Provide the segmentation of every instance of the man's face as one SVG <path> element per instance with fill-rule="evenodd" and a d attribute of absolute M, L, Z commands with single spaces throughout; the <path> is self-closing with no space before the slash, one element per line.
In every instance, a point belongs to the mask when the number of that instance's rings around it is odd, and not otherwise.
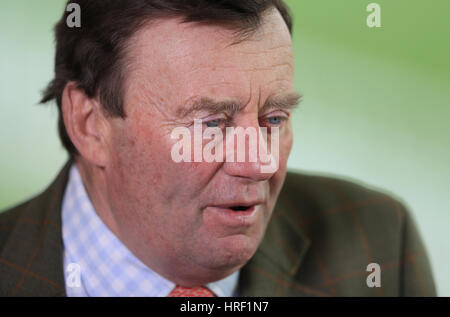
<path fill-rule="evenodd" d="M 268 13 L 258 31 L 238 44 L 232 30 L 217 26 L 209 26 L 191 23 L 181 25 L 177 19 L 165 19 L 148 25 L 138 32 L 131 41 L 127 54 L 129 62 L 126 67 L 125 100 L 126 119 L 109 118 L 112 125 L 112 137 L 108 142 L 109 155 L 105 170 L 108 200 L 119 237 L 142 261 L 155 271 L 177 283 L 189 286 L 204 284 L 224 277 L 243 266 L 254 254 L 264 234 L 286 174 L 286 162 L 292 146 L 292 135 L 289 118 L 290 110 L 263 107 L 269 98 L 293 95 L 293 55 L 290 35 L 280 14 L 274 10 Z M 212 126 L 255 127 L 279 127 L 279 169 L 273 173 L 261 173 L 261 162 L 219 162 L 175 163 L 171 156 L 172 146 L 179 141 L 170 137 L 175 127 L 187 127 L 193 133 L 194 119 L 202 119 L 204 128 Z M 236 101 L 240 106 L 237 112 L 230 113 L 223 109 L 216 111 L 200 107 L 192 109 L 193 104 L 204 97 L 216 101 Z M 248 206 L 246 212 L 232 211 L 233 206 Z"/>

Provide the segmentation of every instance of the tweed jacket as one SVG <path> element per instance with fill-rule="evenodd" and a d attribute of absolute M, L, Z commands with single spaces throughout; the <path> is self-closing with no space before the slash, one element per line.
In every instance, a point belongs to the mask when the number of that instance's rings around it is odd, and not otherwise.
<path fill-rule="evenodd" d="M 239 281 L 239 294 L 245 296 L 435 296 L 436 292 L 429 261 L 420 235 L 410 214 L 401 202 L 382 192 L 342 179 L 303 173 L 288 173 L 286 180 L 265 235 L 255 255 L 241 270 Z M 40 195 L 18 206 L 0 214 L 0 296 L 66 296 L 63 262 L 63 247 L 61 221 L 61 206 L 71 162 L 68 162 L 51 185 Z M 380 287 L 369 287 L 366 280 L 372 271 L 366 271 L 369 263 L 377 263 L 380 267 Z"/>

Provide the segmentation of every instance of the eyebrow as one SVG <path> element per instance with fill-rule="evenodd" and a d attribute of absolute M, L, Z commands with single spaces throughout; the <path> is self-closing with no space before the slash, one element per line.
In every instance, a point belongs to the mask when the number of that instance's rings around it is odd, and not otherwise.
<path fill-rule="evenodd" d="M 232 116 L 239 111 L 242 107 L 241 103 L 235 100 L 230 100 L 216 101 L 208 97 L 197 97 L 192 101 L 187 103 L 185 107 L 178 109 L 177 114 L 178 117 L 184 117 L 192 113 L 203 111 L 213 114 L 225 112 Z M 298 107 L 302 99 L 302 95 L 298 93 L 294 92 L 293 93 L 274 95 L 268 97 L 263 107 L 258 111 L 262 113 L 272 109 L 292 110 Z"/>
<path fill-rule="evenodd" d="M 201 98 L 196 98 L 192 101 L 187 103 L 185 107 L 178 109 L 177 114 L 178 117 L 184 117 L 192 113 L 203 111 L 214 114 L 224 112 L 228 113 L 233 116 L 241 107 L 239 102 L 232 100 L 216 101 L 208 97 L 199 97 Z"/>
<path fill-rule="evenodd" d="M 264 113 L 269 110 L 273 109 L 288 110 L 292 110 L 298 107 L 303 97 L 301 94 L 295 92 L 281 95 L 274 95 L 269 97 L 263 106 L 259 111 L 262 113 Z"/>

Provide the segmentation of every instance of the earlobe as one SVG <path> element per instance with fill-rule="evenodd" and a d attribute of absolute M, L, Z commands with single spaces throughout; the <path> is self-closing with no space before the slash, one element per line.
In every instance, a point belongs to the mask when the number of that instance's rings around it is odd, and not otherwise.
<path fill-rule="evenodd" d="M 83 90 L 77 87 L 74 82 L 69 82 L 64 89 L 62 97 L 62 111 L 65 127 L 68 135 L 74 145 L 82 157 L 91 163 L 100 167 L 104 167 L 105 163 L 107 149 L 104 134 L 104 129 L 100 129 L 100 121 L 104 120 L 99 104 L 94 98 L 89 98 Z"/>

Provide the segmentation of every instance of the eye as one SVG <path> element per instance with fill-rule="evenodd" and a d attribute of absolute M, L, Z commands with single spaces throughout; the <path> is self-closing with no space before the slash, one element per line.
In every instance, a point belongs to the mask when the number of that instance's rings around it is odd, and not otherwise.
<path fill-rule="evenodd" d="M 281 114 L 279 111 L 263 118 L 261 124 L 263 126 L 267 126 L 272 127 L 282 126 L 285 121 L 288 120 L 289 116 L 286 114 Z"/>
<path fill-rule="evenodd" d="M 280 125 L 282 122 L 284 118 L 283 118 L 280 116 L 273 116 L 275 117 L 271 117 L 267 119 L 268 123 L 274 125 Z"/>
<path fill-rule="evenodd" d="M 220 126 L 223 121 L 222 119 L 216 119 L 212 120 L 205 122 L 205 125 L 209 128 L 213 128 L 220 127 Z"/>

